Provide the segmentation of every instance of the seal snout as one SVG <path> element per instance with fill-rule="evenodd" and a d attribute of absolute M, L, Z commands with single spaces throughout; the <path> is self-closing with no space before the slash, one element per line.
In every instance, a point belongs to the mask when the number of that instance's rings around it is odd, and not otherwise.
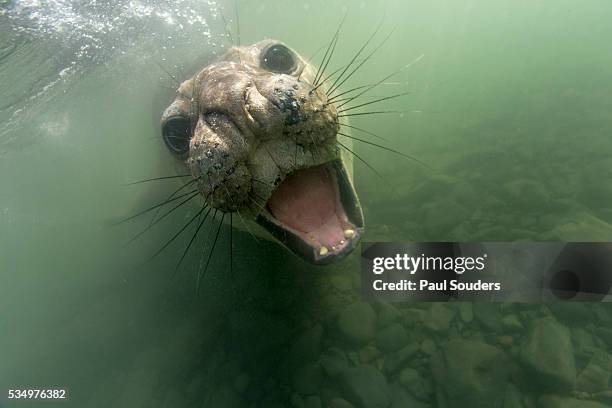
<path fill-rule="evenodd" d="M 246 165 L 247 153 L 246 144 L 239 128 L 230 115 L 222 112 L 211 111 L 202 115 L 195 128 L 190 148 L 190 157 L 186 160 L 191 172 L 198 181 L 198 188 L 207 201 L 217 208 L 229 211 L 234 211 L 244 205 L 248 198 L 249 187 L 251 183 L 251 175 Z"/>
<path fill-rule="evenodd" d="M 255 123 L 260 124 L 260 135 L 264 138 L 269 139 L 271 135 L 290 136 L 300 145 L 320 144 L 334 137 L 338 130 L 338 123 L 337 113 L 334 106 L 326 103 L 326 98 L 324 94 L 307 82 L 299 80 L 293 76 L 282 74 L 270 75 L 254 79 L 253 89 L 249 91 L 245 104 L 245 110 Z"/>

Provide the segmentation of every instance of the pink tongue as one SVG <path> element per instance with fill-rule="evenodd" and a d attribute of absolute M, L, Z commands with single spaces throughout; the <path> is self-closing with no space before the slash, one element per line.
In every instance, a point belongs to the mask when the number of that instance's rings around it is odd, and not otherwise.
<path fill-rule="evenodd" d="M 325 167 L 321 166 L 298 171 L 286 178 L 273 194 L 268 203 L 269 208 L 273 216 L 288 227 L 296 231 L 306 234 L 310 240 L 317 240 L 319 244 L 329 246 L 337 244 L 343 237 L 343 229 L 336 212 L 336 193 L 333 179 Z"/>

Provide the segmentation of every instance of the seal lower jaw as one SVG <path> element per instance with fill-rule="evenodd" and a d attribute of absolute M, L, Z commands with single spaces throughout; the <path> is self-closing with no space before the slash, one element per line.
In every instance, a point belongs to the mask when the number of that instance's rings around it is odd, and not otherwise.
<path fill-rule="evenodd" d="M 363 232 L 363 217 L 358 198 L 349 180 L 346 172 L 340 160 L 336 160 L 324 164 L 295 171 L 285 178 L 273 192 L 265 208 L 257 218 L 258 222 L 291 250 L 306 260 L 316 264 L 327 264 L 345 256 L 353 250 L 359 241 Z"/>

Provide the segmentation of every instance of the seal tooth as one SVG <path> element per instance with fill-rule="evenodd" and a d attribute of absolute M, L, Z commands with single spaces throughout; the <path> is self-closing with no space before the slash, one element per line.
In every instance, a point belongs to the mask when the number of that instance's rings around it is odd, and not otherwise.
<path fill-rule="evenodd" d="M 352 238 L 354 236 L 355 232 L 353 229 L 347 229 L 343 231 L 343 233 L 345 238 L 348 239 Z"/>
<path fill-rule="evenodd" d="M 319 255 L 322 256 L 323 256 L 327 255 L 329 251 L 328 251 L 327 247 L 323 246 L 322 246 L 319 251 Z"/>

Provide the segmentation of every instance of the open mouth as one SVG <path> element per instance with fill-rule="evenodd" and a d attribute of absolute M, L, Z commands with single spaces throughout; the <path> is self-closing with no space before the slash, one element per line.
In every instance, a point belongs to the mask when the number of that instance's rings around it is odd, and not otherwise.
<path fill-rule="evenodd" d="M 329 263 L 348 254 L 357 244 L 363 231 L 363 218 L 359 201 L 341 162 L 338 160 L 321 165 L 294 171 L 281 182 L 267 202 L 266 211 L 262 212 L 257 221 L 291 250 L 311 262 L 318 264 Z"/>

